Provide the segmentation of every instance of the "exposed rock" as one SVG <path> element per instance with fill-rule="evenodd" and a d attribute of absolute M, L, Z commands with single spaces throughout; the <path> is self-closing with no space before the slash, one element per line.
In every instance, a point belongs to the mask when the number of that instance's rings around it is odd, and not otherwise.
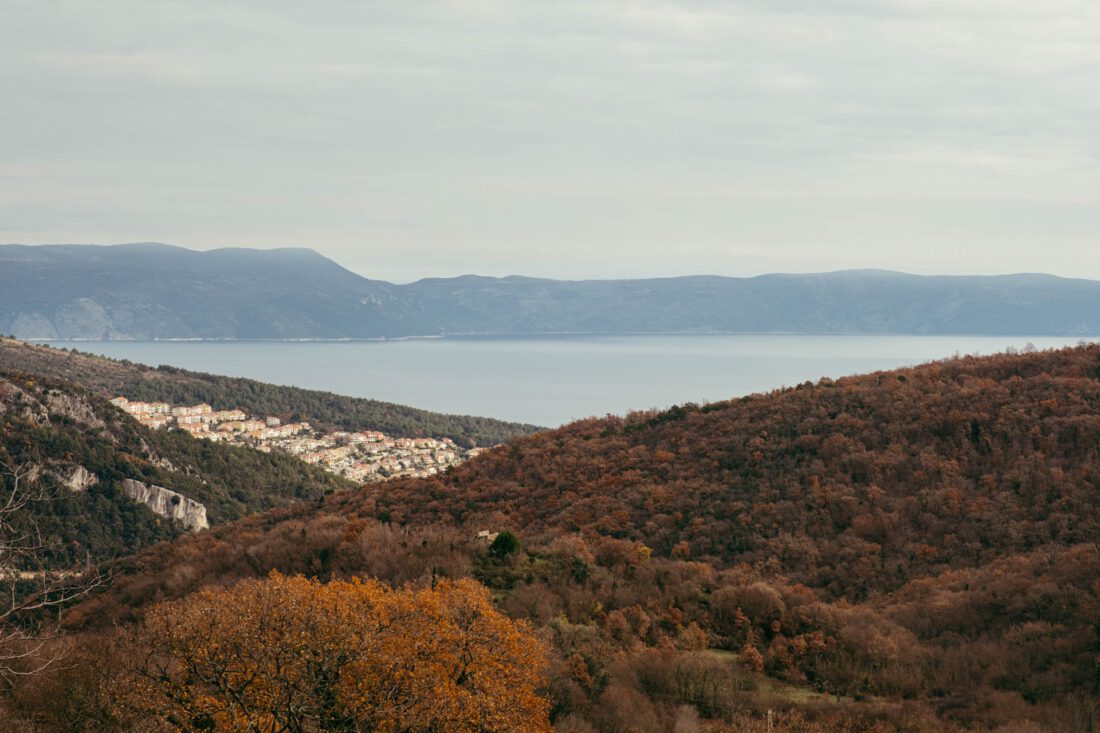
<path fill-rule="evenodd" d="M 146 505 L 157 515 L 179 521 L 187 529 L 196 531 L 208 528 L 208 524 L 205 505 L 163 487 L 145 484 L 131 479 L 123 479 L 122 484 L 123 492 L 130 498 Z"/>
<path fill-rule="evenodd" d="M 51 388 L 45 388 L 29 380 L 22 388 L 8 379 L 0 379 L 0 413 L 10 411 L 19 419 L 30 421 L 37 425 L 45 425 L 49 423 L 51 416 L 66 418 L 84 427 L 97 429 L 104 428 L 105 424 L 90 403 L 82 396 Z"/>
<path fill-rule="evenodd" d="M 72 471 L 69 476 L 63 480 L 63 485 L 71 491 L 78 493 L 86 490 L 90 487 L 98 483 L 98 477 L 90 472 L 82 466 L 77 465 Z"/>
<path fill-rule="evenodd" d="M 0 401 L 3 405 L 3 412 L 11 409 L 14 416 L 18 419 L 28 420 L 38 425 L 48 422 L 48 412 L 39 402 L 35 400 L 24 390 L 9 380 L 0 379 Z"/>
<path fill-rule="evenodd" d="M 29 463 L 20 466 L 21 473 L 20 478 L 24 485 L 36 483 L 44 474 L 45 472 L 42 465 L 34 463 Z"/>
<path fill-rule="evenodd" d="M 154 456 L 151 460 L 152 464 L 159 468 L 169 471 L 174 472 L 178 470 L 173 463 L 166 458 L 158 456 Z"/>
<path fill-rule="evenodd" d="M 106 425 L 96 414 L 87 402 L 71 395 L 57 390 L 48 390 L 44 396 L 45 404 L 50 414 L 69 418 L 78 423 L 92 428 L 102 428 Z"/>

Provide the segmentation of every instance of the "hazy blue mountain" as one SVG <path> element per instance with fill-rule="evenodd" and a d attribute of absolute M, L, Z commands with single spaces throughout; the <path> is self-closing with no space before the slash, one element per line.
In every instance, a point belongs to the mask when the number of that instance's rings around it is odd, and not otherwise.
<path fill-rule="evenodd" d="M 424 280 L 404 287 L 423 317 L 437 324 L 442 332 L 533 333 L 562 332 L 637 333 L 711 333 L 716 332 L 1091 335 L 1100 333 L 1100 282 L 1028 274 L 991 277 L 924 277 L 884 271 L 866 270 L 815 274 L 766 275 L 747 279 L 706 276 L 612 281 L 557 281 L 515 277 L 497 279 L 478 277 Z"/>
<path fill-rule="evenodd" d="M 473 334 L 516 335 L 563 333 L 727 333 L 732 332 L 1047 335 L 1100 335 L 1100 282 L 1031 274 L 988 277 L 928 277 L 873 270 L 731 278 L 708 276 L 626 280 L 562 281 L 521 277 L 494 278 L 473 276 L 422 280 L 405 286 L 367 279 L 308 249 L 194 251 L 159 244 L 0 246 L 0 331 L 24 338 L 134 339 L 199 338 L 216 339 L 379 338 Z"/>
<path fill-rule="evenodd" d="M 30 338 L 153 339 L 158 338 L 262 339 L 396 336 L 431 330 L 432 324 L 419 322 L 389 284 L 367 280 L 308 249 L 251 250 L 228 249 L 200 252 L 158 244 L 133 244 L 113 246 L 0 246 L 0 331 Z"/>

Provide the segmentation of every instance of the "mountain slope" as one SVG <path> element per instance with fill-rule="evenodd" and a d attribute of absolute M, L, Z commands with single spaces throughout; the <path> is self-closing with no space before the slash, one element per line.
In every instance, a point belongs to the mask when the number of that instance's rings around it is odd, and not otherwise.
<path fill-rule="evenodd" d="M 373 337 L 405 335 L 409 329 L 423 333 L 428 328 L 403 311 L 402 301 L 392 293 L 392 286 L 363 279 L 308 249 L 288 249 L 265 251 L 227 249 L 199 252 L 154 243 L 112 246 L 57 245 L 30 247 L 11 245 L 0 249 L 0 330 L 31 338 L 132 339 L 176 338 L 247 339 Z"/>
<path fill-rule="evenodd" d="M 420 525 L 444 521 L 504 524 L 527 536 L 546 541 L 563 532 L 640 540 L 659 554 L 700 559 L 719 566 L 780 560 L 785 574 L 799 582 L 850 598 L 895 588 L 916 577 L 983 563 L 1008 552 L 1025 552 L 1038 547 L 1100 540 L 1100 345 L 1057 352 L 958 360 L 816 384 L 720 403 L 580 422 L 516 441 L 446 475 L 427 481 L 392 484 L 374 497 L 379 515 L 397 523 Z"/>
<path fill-rule="evenodd" d="M 23 372 L 0 370 L 0 480 L 3 491 L 15 470 L 29 471 L 29 477 L 47 486 L 56 498 L 31 504 L 43 535 L 52 539 L 49 562 L 65 568 L 90 556 L 94 561 L 130 554 L 156 541 L 176 536 L 184 526 L 154 513 L 127 494 L 127 480 L 167 489 L 180 496 L 171 498 L 170 505 L 192 500 L 204 505 L 203 520 L 217 525 L 251 513 L 306 499 L 316 499 L 333 490 L 351 488 L 351 484 L 288 456 L 194 439 L 180 431 L 154 431 L 144 427 L 95 394 L 79 386 Z"/>
<path fill-rule="evenodd" d="M 595 281 L 560 281 L 520 277 L 494 278 L 468 276 L 396 285 L 364 278 L 307 249 L 266 250 L 225 249 L 200 252 L 154 244 L 106 246 L 66 245 L 0 246 L 0 331 L 31 339 L 358 339 L 480 334 L 485 335 L 769 332 L 1039 335 L 1100 335 L 1100 283 L 1041 275 L 1013 275 L 993 277 L 924 277 L 879 271 L 852 271 L 804 275 L 768 275 L 750 278 L 700 277 Z"/>
<path fill-rule="evenodd" d="M 120 394 L 136 400 L 169 402 L 175 404 L 209 403 L 217 409 L 242 409 L 254 414 L 306 420 L 322 425 L 350 431 L 377 430 L 396 436 L 449 438 L 464 446 L 493 445 L 539 429 L 535 426 L 510 423 L 489 418 L 440 414 L 390 403 L 286 386 L 271 385 L 253 380 L 200 373 L 164 366 L 156 368 L 62 349 L 56 349 L 0 337 L 0 369 L 12 369 L 81 384 L 109 399 Z"/>
<path fill-rule="evenodd" d="M 322 506 L 297 505 L 156 548 L 134 559 L 113 590 L 73 611 L 71 624 L 95 628 L 139 615 L 142 603 L 274 569 L 320 576 L 371 575 L 396 583 L 470 574 L 492 587 L 506 611 L 540 625 L 557 650 L 550 685 L 558 721 L 581 730 L 671 730 L 683 706 L 720 722 L 751 711 L 797 708 L 839 731 L 1082 730 L 1100 714 L 1100 418 L 1100 344 L 1053 352 L 957 359 L 914 368 L 812 384 L 723 403 L 586 421 L 516 440 L 435 479 L 391 483 L 374 491 L 336 494 Z M 514 530 L 526 551 L 501 559 L 474 536 L 482 530 Z M 754 670 L 799 688 L 780 699 Z"/>

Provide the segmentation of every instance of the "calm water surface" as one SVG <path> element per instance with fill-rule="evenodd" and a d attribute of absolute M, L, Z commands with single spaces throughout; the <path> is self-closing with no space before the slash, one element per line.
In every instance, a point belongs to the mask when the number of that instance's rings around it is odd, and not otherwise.
<path fill-rule="evenodd" d="M 1076 344 L 1077 338 L 747 335 L 743 336 L 666 336 L 505 338 L 467 338 L 373 342 L 52 342 L 56 345 L 152 365 L 167 364 L 183 368 L 390 401 L 442 412 L 481 415 L 554 427 L 577 418 L 684 403 L 718 400 L 819 379 L 911 365 L 958 354 L 989 354 L 1032 343 L 1040 349 Z"/>

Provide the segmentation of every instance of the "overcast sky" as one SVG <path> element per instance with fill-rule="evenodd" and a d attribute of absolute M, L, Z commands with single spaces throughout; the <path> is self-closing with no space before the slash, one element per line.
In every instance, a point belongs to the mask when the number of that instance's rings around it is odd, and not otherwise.
<path fill-rule="evenodd" d="M 794 0 L 607 2 L 600 0 L 456 1 L 0 0 L 0 241 L 23 243 L 161 241 L 195 248 L 309 246 L 368 276 L 398 281 L 471 272 L 577 278 L 802 271 L 879 267 L 926 273 L 1052 272 L 1100 279 L 1100 4 L 1093 0 Z"/>

